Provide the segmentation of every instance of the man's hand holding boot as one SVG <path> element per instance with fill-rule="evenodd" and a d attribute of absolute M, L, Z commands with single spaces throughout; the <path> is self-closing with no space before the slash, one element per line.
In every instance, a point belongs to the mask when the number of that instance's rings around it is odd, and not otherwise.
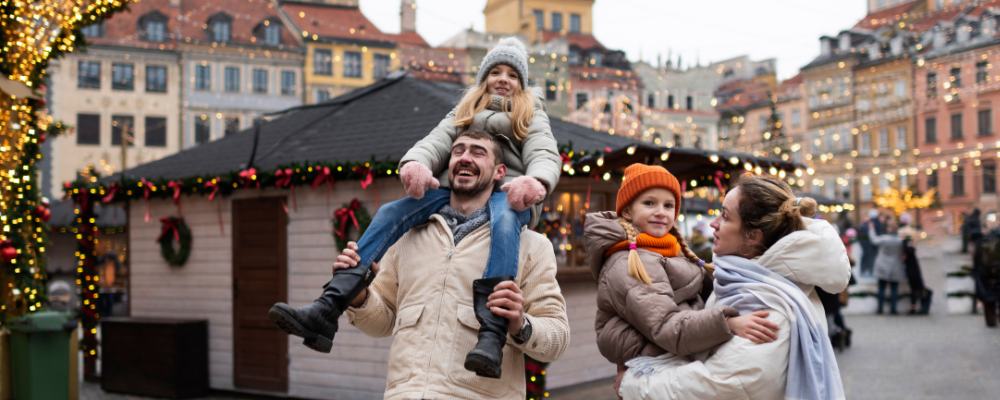
<path fill-rule="evenodd" d="M 523 306 L 524 300 L 520 289 L 514 281 L 507 280 L 496 285 L 492 294 L 488 297 L 487 306 L 495 315 L 502 317 L 508 320 L 508 332 L 513 336 L 517 336 L 520 332 L 522 328 L 524 320 Z"/>
<path fill-rule="evenodd" d="M 333 274 L 340 269 L 346 269 L 356 267 L 360 261 L 360 257 L 357 252 L 358 248 L 357 243 L 353 241 L 349 241 L 347 246 L 336 259 L 332 269 Z M 359 307 L 364 304 L 368 294 L 368 289 L 366 288 L 353 299 L 350 305 L 352 307 Z M 379 270 L 378 263 L 373 261 L 372 266 L 372 272 L 377 274 Z"/>

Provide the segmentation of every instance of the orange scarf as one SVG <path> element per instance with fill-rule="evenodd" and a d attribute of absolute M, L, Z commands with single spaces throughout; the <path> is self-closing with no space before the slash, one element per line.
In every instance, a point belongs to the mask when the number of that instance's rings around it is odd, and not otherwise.
<path fill-rule="evenodd" d="M 636 243 L 636 247 L 655 252 L 665 257 L 677 257 L 680 253 L 680 245 L 676 237 L 669 233 L 662 237 L 654 237 L 645 233 L 640 233 L 637 238 Z M 617 243 L 606 250 L 604 254 L 607 257 L 616 252 L 630 249 L 630 244 L 626 239 Z"/>

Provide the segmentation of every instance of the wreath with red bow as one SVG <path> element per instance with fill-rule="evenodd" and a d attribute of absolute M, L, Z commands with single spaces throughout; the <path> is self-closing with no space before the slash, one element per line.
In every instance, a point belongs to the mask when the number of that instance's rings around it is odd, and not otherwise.
<path fill-rule="evenodd" d="M 165 217 L 161 219 L 161 233 L 157 240 L 159 242 L 162 256 L 171 266 L 180 266 L 184 265 L 190 256 L 192 235 L 190 230 L 183 218 L 173 217 Z M 175 240 L 178 244 L 176 249 L 174 244 Z"/>
<path fill-rule="evenodd" d="M 365 232 L 371 221 L 371 215 L 356 197 L 349 203 L 338 209 L 334 212 L 332 220 L 333 226 L 333 234 L 338 251 L 342 251 L 350 240 L 356 240 Z M 356 230 L 356 234 L 352 234 L 351 229 Z"/>

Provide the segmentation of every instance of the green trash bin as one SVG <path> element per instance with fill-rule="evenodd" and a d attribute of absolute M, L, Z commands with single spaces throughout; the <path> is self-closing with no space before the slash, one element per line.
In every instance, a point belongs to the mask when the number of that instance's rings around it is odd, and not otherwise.
<path fill-rule="evenodd" d="M 76 322 L 70 313 L 51 311 L 43 311 L 10 320 L 8 326 L 10 333 L 10 356 L 11 382 L 13 398 L 18 400 L 65 399 L 70 397 L 69 378 L 69 363 L 70 339 L 76 328 Z"/>

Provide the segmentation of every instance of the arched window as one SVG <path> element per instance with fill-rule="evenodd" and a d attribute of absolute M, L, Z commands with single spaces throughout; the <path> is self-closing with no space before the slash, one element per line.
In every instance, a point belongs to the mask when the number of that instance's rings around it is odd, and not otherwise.
<path fill-rule="evenodd" d="M 167 17 L 163 14 L 157 11 L 152 11 L 139 18 L 138 23 L 138 31 L 139 29 L 141 39 L 153 42 L 164 42 L 167 38 Z"/>
<path fill-rule="evenodd" d="M 279 46 L 281 43 L 281 35 L 283 27 L 280 21 L 276 18 L 268 18 L 257 25 L 254 29 L 254 36 L 256 39 L 257 43 L 269 46 Z"/>
<path fill-rule="evenodd" d="M 225 13 L 216 13 L 208 19 L 208 37 L 214 42 L 226 43 L 230 41 L 231 35 L 232 17 Z"/>

